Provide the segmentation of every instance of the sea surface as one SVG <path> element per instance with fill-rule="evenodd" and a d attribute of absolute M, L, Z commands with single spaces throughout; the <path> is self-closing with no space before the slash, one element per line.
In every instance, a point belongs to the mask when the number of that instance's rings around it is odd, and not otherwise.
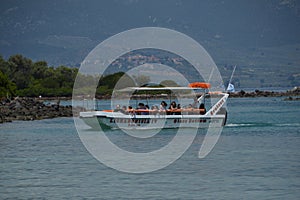
<path fill-rule="evenodd" d="M 198 159 L 198 152 L 205 134 L 201 129 L 193 143 L 183 156 L 170 165 L 163 169 L 149 173 L 137 174 L 124 173 L 108 167 L 97 160 L 86 150 L 79 137 L 75 128 L 73 118 L 60 118 L 37 121 L 19 121 L 0 125 L 0 199 L 160 199 L 253 199 L 257 200 L 264 199 L 300 199 L 300 101 L 283 101 L 283 98 L 236 98 L 228 100 L 228 116 L 227 125 L 223 130 L 221 137 L 211 153 L 203 159 Z M 106 134 L 123 148 L 140 150 L 163 145 L 176 134 L 175 130 L 162 130 L 155 141 L 151 143 L 138 143 L 144 147 L 128 140 L 123 140 L 124 134 L 117 130 L 107 131 Z"/>

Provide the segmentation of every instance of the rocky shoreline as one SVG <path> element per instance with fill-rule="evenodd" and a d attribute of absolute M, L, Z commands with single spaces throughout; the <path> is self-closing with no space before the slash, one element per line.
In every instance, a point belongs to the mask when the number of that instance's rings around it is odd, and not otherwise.
<path fill-rule="evenodd" d="M 265 91 L 256 90 L 253 92 L 246 92 L 242 90 L 238 92 L 230 93 L 229 92 L 229 97 L 234 98 L 252 97 L 283 97 L 287 96 L 290 97 L 295 96 L 299 96 L 300 94 L 300 87 L 296 87 L 291 90 L 288 90 L 284 92 Z"/>
<path fill-rule="evenodd" d="M 73 117 L 73 111 L 71 105 L 64 106 L 60 105 L 60 101 L 58 98 L 55 102 L 44 104 L 44 100 L 36 98 L 16 98 L 12 100 L 7 99 L 3 99 L 0 102 L 0 123 L 10 122 L 18 120 L 28 121 L 35 120 L 47 119 L 59 117 Z M 84 109 L 78 107 L 74 110 L 80 111 Z"/>

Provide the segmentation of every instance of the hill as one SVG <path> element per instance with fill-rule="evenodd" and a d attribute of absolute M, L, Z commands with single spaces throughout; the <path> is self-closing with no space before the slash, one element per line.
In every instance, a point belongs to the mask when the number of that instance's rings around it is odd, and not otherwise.
<path fill-rule="evenodd" d="M 298 2 L 293 0 L 283 0 L 225 1 L 221 0 L 209 1 L 201 1 L 193 0 L 187 1 L 177 0 L 155 1 L 137 0 L 92 0 L 87 2 L 79 0 L 70 1 L 66 0 L 38 1 L 2 0 L 0 10 L 0 54 L 6 58 L 15 54 L 21 54 L 36 61 L 45 60 L 51 65 L 57 66 L 62 65 L 78 67 L 85 57 L 98 43 L 115 34 L 132 28 L 149 26 L 170 28 L 184 33 L 193 38 L 205 47 L 219 67 L 222 73 L 227 77 L 227 67 L 233 65 L 239 65 L 236 76 L 240 78 L 240 87 L 280 86 L 285 87 L 299 85 L 300 69 L 300 7 Z"/>

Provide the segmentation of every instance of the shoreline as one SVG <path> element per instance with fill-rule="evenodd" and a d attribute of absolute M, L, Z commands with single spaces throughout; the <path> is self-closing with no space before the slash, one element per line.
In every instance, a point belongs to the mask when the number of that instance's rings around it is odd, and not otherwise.
<path fill-rule="evenodd" d="M 260 97 L 286 97 L 299 96 L 300 94 L 300 87 L 296 87 L 291 90 L 283 91 L 284 92 L 266 91 L 258 90 L 258 89 L 252 92 L 246 92 L 243 90 L 242 90 L 238 92 L 229 93 L 229 98 L 236 98 L 253 97 L 253 98 Z"/>
<path fill-rule="evenodd" d="M 74 110 L 71 105 L 65 105 L 67 106 L 60 105 L 60 100 L 64 100 L 64 98 L 56 98 L 56 102 L 50 103 L 45 103 L 45 101 L 49 101 L 49 99 L 45 100 L 46 99 L 37 98 L 23 97 L 21 98 L 19 97 L 12 100 L 6 99 L 2 99 L 0 102 L 0 124 L 3 123 L 15 121 L 27 121 L 47 119 L 55 118 L 60 117 L 73 117 L 73 111 L 75 115 L 84 110 L 82 107 L 76 107 Z"/>
<path fill-rule="evenodd" d="M 17 97 L 12 100 L 5 98 L 0 100 L 0 123 L 10 122 L 19 120 L 24 121 L 38 120 L 55 118 L 60 117 L 71 117 L 74 115 L 78 115 L 80 112 L 85 110 L 84 108 L 79 106 L 74 109 L 71 105 L 60 105 L 60 101 L 67 101 L 73 99 L 70 97 L 44 97 L 40 98 L 30 97 Z M 229 98 L 241 98 L 272 97 L 287 97 L 282 100 L 287 101 L 300 101 L 300 87 L 296 87 L 292 90 L 288 90 L 284 92 L 264 91 L 256 90 L 253 92 L 246 92 L 242 90 L 238 92 L 229 93 Z M 104 96 L 97 96 L 97 100 L 107 100 L 111 98 L 106 95 Z M 166 98 L 166 96 L 156 95 L 149 98 Z"/>

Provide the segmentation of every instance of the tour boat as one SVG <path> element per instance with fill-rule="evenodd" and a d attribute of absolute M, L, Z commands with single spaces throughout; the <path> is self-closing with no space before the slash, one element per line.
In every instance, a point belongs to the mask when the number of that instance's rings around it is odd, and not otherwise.
<path fill-rule="evenodd" d="M 133 129 L 137 130 L 169 128 L 197 128 L 220 127 L 225 125 L 227 117 L 227 112 L 225 106 L 227 99 L 229 95 L 224 92 L 208 92 L 208 88 L 210 88 L 210 83 L 195 82 L 186 87 L 130 87 L 119 90 L 119 92 L 128 92 L 133 96 L 137 97 L 139 96 L 144 98 L 140 100 L 145 102 L 145 98 L 150 98 L 151 91 L 172 91 L 165 101 L 171 101 L 172 97 L 172 92 L 180 96 L 175 98 L 177 100 L 181 98 L 191 97 L 190 102 L 194 102 L 194 105 L 182 105 L 179 107 L 168 109 L 170 108 L 160 108 L 157 106 L 154 107 L 150 105 L 150 109 L 144 104 L 135 104 L 139 108 L 132 109 L 128 109 L 128 105 L 122 110 L 119 106 L 117 109 L 103 110 L 96 110 L 80 112 L 80 118 L 88 125 L 93 128 L 99 128 L 99 124 L 102 129 L 110 128 L 111 129 Z M 137 95 L 133 95 L 134 92 L 145 91 L 149 94 Z M 198 93 L 194 92 L 200 90 L 204 92 Z M 185 91 L 181 95 L 179 91 Z M 137 103 L 140 99 L 136 98 Z M 189 96 L 189 93 L 195 94 Z M 206 107 L 208 103 L 210 107 Z"/>

